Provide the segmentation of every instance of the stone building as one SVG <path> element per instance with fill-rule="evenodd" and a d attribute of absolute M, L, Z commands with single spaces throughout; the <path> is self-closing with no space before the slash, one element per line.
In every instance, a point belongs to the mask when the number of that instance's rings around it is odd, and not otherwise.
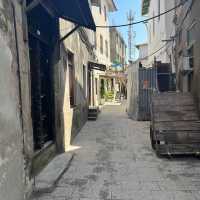
<path fill-rule="evenodd" d="M 108 28 L 97 28 L 95 36 L 95 57 L 96 55 L 95 61 L 97 64 L 101 64 L 105 66 L 107 70 L 108 69 L 109 69 L 111 65 L 110 54 L 110 33 Z M 116 6 L 113 0 L 92 0 L 92 12 L 96 25 L 107 26 L 109 25 L 108 12 L 113 12 L 117 10 Z M 104 71 L 97 70 L 93 70 L 92 73 L 93 80 L 91 84 L 94 89 L 93 90 L 92 96 L 93 96 L 92 102 L 91 102 L 93 106 L 98 106 L 101 104 L 100 103 L 104 102 L 104 96 L 105 98 L 104 92 L 103 92 L 106 86 L 106 82 L 104 78 L 105 73 L 105 69 Z"/>
<path fill-rule="evenodd" d="M 175 70 L 175 65 L 173 57 L 173 48 L 174 46 L 173 39 L 175 36 L 175 26 L 173 22 L 175 11 L 171 12 L 166 14 L 158 17 L 151 20 L 146 24 L 145 24 L 147 28 L 148 42 L 148 53 L 149 55 L 154 54 L 151 56 L 149 56 L 148 60 L 148 64 L 151 65 L 156 61 L 154 60 L 164 63 L 168 63 L 171 65 L 173 73 Z M 156 16 L 166 11 L 175 7 L 175 0 L 166 1 L 160 0 L 142 0 L 142 14 L 143 16 L 152 17 Z"/>
<path fill-rule="evenodd" d="M 125 69 L 126 63 L 126 51 L 127 47 L 124 39 L 120 33 L 117 29 L 118 28 L 111 28 L 110 31 L 110 57 L 112 65 L 115 68 L 117 68 L 117 70 L 121 70 Z"/>
<path fill-rule="evenodd" d="M 113 93 L 113 100 L 116 100 L 116 98 L 120 99 L 120 96 L 126 96 L 126 78 L 125 74 L 126 68 L 126 49 L 127 47 L 124 39 L 121 34 L 117 29 L 118 28 L 110 28 L 110 57 L 111 65 L 106 71 L 106 73 L 104 77 L 104 81 L 106 82 L 106 91 L 109 93 Z"/>
<path fill-rule="evenodd" d="M 176 27 L 176 36 L 175 40 L 176 44 L 175 49 L 176 70 L 177 82 L 177 89 L 178 89 L 184 92 L 192 92 L 197 102 L 199 109 L 200 107 L 200 72 L 199 74 L 200 68 L 200 58 L 199 60 L 200 40 L 199 36 L 200 28 L 200 15 L 199 11 L 200 5 L 200 1 L 196 0 L 190 0 L 185 2 L 185 4 L 176 9 L 176 13 L 174 16 L 174 20 Z M 181 1 L 177 0 L 176 2 L 177 6 Z"/>
<path fill-rule="evenodd" d="M 141 67 L 149 67 L 148 62 L 148 43 L 142 43 L 144 44 L 140 44 L 136 45 L 136 49 L 137 48 L 139 52 L 138 63 L 141 63 Z"/>
<path fill-rule="evenodd" d="M 75 23 L 95 30 L 95 27 L 87 0 L 81 0 L 79 6 L 73 0 L 54 2 L 50 0 L 48 1 L 24 0 L 20 1 L 12 0 L 0 0 L 0 97 L 1 101 L 0 106 L 0 125 L 1 129 L 0 134 L 0 199 L 9 200 L 22 200 L 27 198 L 32 191 L 33 187 L 34 177 L 56 154 L 65 150 L 65 144 L 67 140 L 63 134 L 62 120 L 61 116 L 67 112 L 64 107 L 69 105 L 63 105 L 64 113 L 60 105 L 64 103 L 62 94 L 69 90 L 67 86 L 60 85 L 64 82 L 58 82 L 59 78 L 62 74 L 58 74 L 58 69 L 63 68 L 67 65 L 65 62 L 64 46 L 60 46 L 59 18 L 70 19 Z M 80 9 L 87 11 L 84 14 L 88 21 L 83 21 Z M 69 52 L 67 61 L 69 66 L 73 56 Z M 78 128 L 74 128 L 74 134 L 77 133 Z M 81 124 L 76 127 L 81 128 Z M 74 12 L 71 11 L 73 6 Z"/>
<path fill-rule="evenodd" d="M 90 64 L 94 59 L 94 32 L 90 30 L 81 27 L 74 33 L 64 40 L 62 47 L 62 57 L 61 62 L 64 62 L 55 70 L 59 78 L 56 83 L 56 93 L 58 96 L 58 113 L 61 125 L 62 131 L 66 138 L 65 140 L 65 148 L 66 150 L 71 140 L 75 137 L 87 120 L 88 116 L 88 109 L 90 102 L 90 90 L 89 86 L 91 81 L 89 76 L 90 70 Z M 61 36 L 63 36 L 68 32 L 74 28 L 74 24 L 65 20 L 61 20 L 60 23 Z"/>

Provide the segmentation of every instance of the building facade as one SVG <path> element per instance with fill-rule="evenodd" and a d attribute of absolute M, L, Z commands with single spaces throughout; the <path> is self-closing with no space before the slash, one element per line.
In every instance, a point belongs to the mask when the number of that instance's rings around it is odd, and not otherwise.
<path fill-rule="evenodd" d="M 143 67 L 150 67 L 148 61 L 148 43 L 142 43 L 144 44 L 140 44 L 136 45 L 137 50 L 138 48 L 139 53 L 138 62 L 140 62 L 142 68 Z"/>
<path fill-rule="evenodd" d="M 88 116 L 88 108 L 90 101 L 90 91 L 89 87 L 90 83 L 89 70 L 89 62 L 94 60 L 94 32 L 81 27 L 74 33 L 64 40 L 62 47 L 62 53 L 61 60 L 63 63 L 56 69 L 57 75 L 59 78 L 56 83 L 57 87 L 56 92 L 57 96 L 58 110 L 56 113 L 61 116 L 57 117 L 61 120 L 62 125 L 60 126 L 66 138 L 65 140 L 65 149 L 67 149 L 70 144 L 72 139 L 75 137 L 87 120 Z M 74 24 L 65 20 L 60 20 L 60 24 L 61 36 L 64 36 L 68 32 L 74 28 Z"/>
<path fill-rule="evenodd" d="M 110 52 L 110 33 L 108 28 L 97 28 L 95 36 L 95 62 L 102 64 L 106 66 L 106 69 L 109 69 L 111 65 Z M 96 25 L 107 26 L 109 25 L 108 13 L 116 11 L 116 6 L 113 0 L 103 0 L 95 1 L 96 0 L 92 1 L 92 12 Z M 94 89 L 93 90 L 93 97 L 92 102 L 91 100 L 93 106 L 99 106 L 103 101 L 104 103 L 105 92 L 107 85 L 107 83 L 104 77 L 105 75 L 105 71 L 93 70 L 92 74 L 93 80 L 91 84 Z"/>
<path fill-rule="evenodd" d="M 111 28 L 110 31 L 110 57 L 113 68 L 117 68 L 115 69 L 119 71 L 122 70 L 124 70 L 126 65 L 126 51 L 127 47 L 123 37 L 122 36 L 119 31 L 115 28 Z"/>
<path fill-rule="evenodd" d="M 69 6 L 65 1 L 58 1 L 61 3 L 53 6 L 46 2 L 42 4 L 38 1 L 26 0 L 28 1 L 0 0 L 0 83 L 0 96 L 1 100 L 0 109 L 0 125 L 1 129 L 0 136 L 0 199 L 9 200 L 20 200 L 27 199 L 33 190 L 34 178 L 55 155 L 64 151 L 70 140 L 69 132 L 66 126 L 66 119 L 70 123 L 71 116 L 67 117 L 72 100 L 69 97 L 69 81 L 63 81 L 71 78 L 63 72 L 65 68 L 68 74 L 69 69 L 73 64 L 73 48 L 66 49 L 61 43 L 59 29 L 59 20 L 58 16 L 66 19 L 70 17 L 77 22 L 78 9 L 75 16 L 67 16 L 67 10 Z M 80 118 L 84 119 L 86 114 L 85 107 L 86 101 L 83 101 L 85 95 L 80 91 L 83 86 L 82 67 L 80 71 L 76 68 L 77 83 L 76 87 L 77 109 L 73 115 L 76 119 L 71 121 L 75 127 L 71 134 L 77 134 L 78 129 L 83 125 L 79 123 Z M 80 52 L 85 52 L 82 62 L 86 60 L 89 53 L 85 50 L 85 46 L 81 44 Z M 84 7 L 88 9 L 87 15 L 87 19 L 91 17 L 90 12 L 89 5 L 85 3 Z M 60 12 L 59 6 L 66 6 L 66 13 Z M 86 22 L 79 22 L 83 25 Z M 79 66 L 76 61 L 74 58 L 74 62 Z M 54 9 L 56 6 L 56 16 Z M 80 81 L 81 86 L 77 86 Z M 93 30 L 95 28 L 93 23 Z M 80 112 L 85 114 L 79 114 Z"/>
<path fill-rule="evenodd" d="M 148 59 L 149 65 L 151 65 L 156 61 L 160 61 L 163 63 L 170 63 L 172 68 L 173 73 L 175 70 L 175 65 L 173 57 L 174 50 L 173 52 L 174 43 L 175 31 L 175 26 L 173 21 L 174 19 L 175 10 L 166 14 L 153 19 L 149 21 L 145 24 L 147 28 L 148 38 L 148 54 L 150 55 Z M 166 1 L 160 0 L 142 0 L 142 14 L 143 16 L 152 17 L 157 16 L 166 11 L 175 7 L 175 0 Z"/>
<path fill-rule="evenodd" d="M 200 78 L 199 72 L 200 68 L 199 52 L 200 46 L 200 40 L 199 36 L 200 26 L 200 20 L 199 22 L 200 15 L 199 11 L 200 3 L 199 1 L 191 0 L 186 2 L 176 10 L 176 14 L 174 15 L 174 19 L 176 26 L 176 44 L 175 51 L 176 69 L 177 85 L 177 89 L 178 89 L 184 92 L 192 92 L 197 102 L 198 108 L 200 108 L 200 88 L 199 84 Z M 177 6 L 182 1 L 176 1 Z"/>
<path fill-rule="evenodd" d="M 126 74 L 125 76 L 126 68 L 126 51 L 127 47 L 124 39 L 119 31 L 115 28 L 110 28 L 110 53 L 111 67 L 107 70 L 106 74 L 107 80 L 106 80 L 110 86 L 110 87 L 106 89 L 109 90 L 113 91 L 114 98 L 112 99 L 114 100 L 119 99 L 121 95 L 122 96 L 126 97 Z"/>

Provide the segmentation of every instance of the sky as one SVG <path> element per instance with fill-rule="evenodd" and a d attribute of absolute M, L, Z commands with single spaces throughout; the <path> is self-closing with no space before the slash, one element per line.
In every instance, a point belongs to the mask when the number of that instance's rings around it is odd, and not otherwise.
<path fill-rule="evenodd" d="M 123 24 L 127 23 L 127 14 L 131 8 L 135 14 L 135 21 L 140 21 L 138 20 L 144 19 L 141 15 L 141 4 L 142 0 L 114 0 L 118 9 L 119 10 L 109 15 L 111 25 L 114 21 L 114 25 Z M 144 24 L 141 24 L 133 26 L 134 31 L 136 32 L 135 44 L 138 44 L 143 43 L 147 41 L 147 37 L 146 28 Z M 128 28 L 126 27 L 121 27 L 123 28 L 118 28 L 125 40 L 128 47 Z M 135 59 L 138 57 L 138 52 L 136 52 Z M 127 51 L 127 56 L 128 54 L 128 49 Z"/>

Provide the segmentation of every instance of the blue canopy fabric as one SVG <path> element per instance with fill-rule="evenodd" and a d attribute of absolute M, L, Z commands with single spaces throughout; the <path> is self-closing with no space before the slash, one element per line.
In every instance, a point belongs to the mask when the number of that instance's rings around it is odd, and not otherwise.
<path fill-rule="evenodd" d="M 53 4 L 56 11 L 61 18 L 68 20 L 78 25 L 85 27 L 94 31 L 96 31 L 96 27 L 91 11 L 88 1 L 89 0 L 51 0 L 51 1 Z"/>

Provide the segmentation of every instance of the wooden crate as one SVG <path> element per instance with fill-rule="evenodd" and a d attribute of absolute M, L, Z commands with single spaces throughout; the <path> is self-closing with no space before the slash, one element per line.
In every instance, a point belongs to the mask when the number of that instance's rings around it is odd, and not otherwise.
<path fill-rule="evenodd" d="M 198 113 L 195 104 L 194 100 L 191 94 L 187 93 L 182 93 L 170 92 L 166 93 L 154 94 L 152 98 L 151 107 L 151 126 L 150 135 L 152 146 L 156 150 L 157 155 L 161 155 L 188 154 L 200 154 L 200 121 Z"/>

